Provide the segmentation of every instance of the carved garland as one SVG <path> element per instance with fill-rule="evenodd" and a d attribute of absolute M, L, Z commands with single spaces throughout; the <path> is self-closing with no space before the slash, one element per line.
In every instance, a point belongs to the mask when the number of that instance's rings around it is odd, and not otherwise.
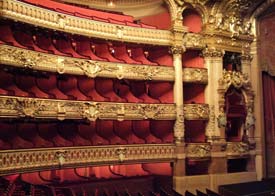
<path fill-rule="evenodd" d="M 207 159 L 211 157 L 211 147 L 210 143 L 190 143 L 186 144 L 186 157 L 190 159 Z"/>

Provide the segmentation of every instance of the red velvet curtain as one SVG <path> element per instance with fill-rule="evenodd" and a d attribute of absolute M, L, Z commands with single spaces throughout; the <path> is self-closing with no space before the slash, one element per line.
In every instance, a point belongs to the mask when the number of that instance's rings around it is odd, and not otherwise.
<path fill-rule="evenodd" d="M 265 133 L 266 143 L 266 149 L 267 169 L 267 173 L 268 177 L 275 177 L 275 170 L 273 165 L 275 160 L 274 152 L 275 150 L 275 77 L 270 76 L 268 73 L 263 72 L 262 79 L 263 77 L 263 92 L 264 112 Z"/>

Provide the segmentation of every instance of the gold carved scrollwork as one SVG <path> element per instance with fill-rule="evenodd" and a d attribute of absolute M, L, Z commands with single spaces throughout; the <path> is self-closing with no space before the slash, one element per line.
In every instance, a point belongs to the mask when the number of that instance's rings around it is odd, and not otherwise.
<path fill-rule="evenodd" d="M 249 155 L 249 144 L 240 142 L 228 142 L 227 145 L 226 149 L 227 153 L 227 156 L 238 157 L 246 156 Z"/>
<path fill-rule="evenodd" d="M 210 48 L 206 47 L 202 52 L 202 56 L 208 58 L 206 57 L 211 57 L 211 58 L 215 57 L 222 58 L 224 54 L 224 51 L 216 49 L 217 48 Z"/>
<path fill-rule="evenodd" d="M 172 46 L 170 49 L 171 53 L 174 54 L 181 54 L 185 52 L 186 48 L 183 46 Z"/>
<path fill-rule="evenodd" d="M 103 70 L 101 65 L 99 65 L 101 64 L 95 61 L 88 60 L 86 61 L 74 61 L 74 65 L 78 67 L 83 71 L 85 75 L 91 78 L 95 78 L 98 74 L 99 73 Z"/>
<path fill-rule="evenodd" d="M 204 48 L 205 46 L 205 41 L 204 41 L 205 39 L 202 35 L 193 33 L 188 33 L 183 36 L 183 42 L 187 49 L 188 48 Z"/>
<path fill-rule="evenodd" d="M 18 98 L 16 99 L 17 103 L 15 103 L 15 106 L 19 114 L 19 116 L 24 117 L 32 117 L 32 118 L 36 117 L 39 113 L 40 111 L 44 110 L 46 106 L 43 101 L 38 101 L 34 99 L 24 99 Z"/>
<path fill-rule="evenodd" d="M 89 120 L 90 121 L 95 121 L 98 117 L 99 113 L 98 108 L 98 104 L 96 103 L 90 103 L 88 102 L 83 104 L 82 113 L 82 117 Z"/>
<path fill-rule="evenodd" d="M 205 120 L 209 118 L 209 106 L 206 104 L 186 104 L 185 103 L 184 108 L 185 119 L 189 120 L 204 119 L 206 119 Z"/>
<path fill-rule="evenodd" d="M 201 69 L 193 68 L 184 68 L 183 71 L 183 81 L 186 83 L 194 83 L 194 82 L 198 83 L 207 84 L 208 82 L 208 73 L 207 69 L 203 69 L 199 68 Z"/>
<path fill-rule="evenodd" d="M 123 162 L 125 158 L 126 152 L 127 154 L 127 149 L 123 147 L 119 147 L 121 148 L 117 148 L 115 151 L 118 156 L 119 162 Z"/>
<path fill-rule="evenodd" d="M 211 145 L 208 143 L 199 144 L 197 143 L 187 143 L 186 146 L 187 144 L 186 150 L 186 154 L 187 158 L 192 159 L 207 159 L 211 157 Z"/>
<path fill-rule="evenodd" d="M 206 134 L 208 138 L 209 139 L 210 139 L 214 136 L 215 130 L 215 105 L 210 105 L 209 108 L 210 113 L 209 115 L 209 119 L 206 129 Z"/>
<path fill-rule="evenodd" d="M 223 86 L 224 89 L 230 88 L 228 87 L 231 86 L 231 85 L 238 89 L 243 88 L 247 89 L 251 89 L 251 84 L 249 80 L 248 76 L 240 72 L 230 71 L 223 70 L 223 74 L 222 78 L 219 81 L 220 86 Z"/>
<path fill-rule="evenodd" d="M 174 125 L 174 136 L 176 143 L 181 143 L 183 141 L 184 135 L 184 118 L 183 105 L 177 105 L 176 108 L 177 114 L 176 121 Z"/>

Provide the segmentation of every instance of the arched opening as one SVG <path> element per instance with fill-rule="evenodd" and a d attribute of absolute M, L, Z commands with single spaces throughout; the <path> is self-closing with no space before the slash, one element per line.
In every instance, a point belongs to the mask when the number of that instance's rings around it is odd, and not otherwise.
<path fill-rule="evenodd" d="M 190 32 L 197 33 L 201 32 L 202 28 L 202 18 L 198 12 L 192 9 L 187 9 L 182 12 L 183 19 L 183 25 L 188 27 L 189 31 Z"/>

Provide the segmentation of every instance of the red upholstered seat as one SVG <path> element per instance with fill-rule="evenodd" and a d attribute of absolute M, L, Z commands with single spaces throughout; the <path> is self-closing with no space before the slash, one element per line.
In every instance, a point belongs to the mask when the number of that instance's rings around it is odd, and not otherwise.
<path fill-rule="evenodd" d="M 49 140 L 46 140 L 38 135 L 37 129 L 37 125 L 34 123 L 18 123 L 17 126 L 17 132 L 20 137 L 27 141 L 31 142 L 34 146 L 35 147 L 41 148 L 44 147 L 53 147 L 53 143 Z"/>
<path fill-rule="evenodd" d="M 17 42 L 26 47 L 32 50 L 34 50 L 38 52 L 41 52 L 48 53 L 48 51 L 40 48 L 34 43 L 33 37 L 30 33 L 29 31 L 29 33 L 23 32 L 26 30 L 22 29 L 18 29 L 12 34 L 14 34 L 14 38 L 18 41 Z"/>
<path fill-rule="evenodd" d="M 101 95 L 108 98 L 111 102 L 126 102 L 126 100 L 118 96 L 114 91 L 114 84 L 112 79 L 99 78 L 95 78 L 95 86 L 98 93 L 99 91 L 100 95 Z"/>
<path fill-rule="evenodd" d="M 22 45 L 16 41 L 16 40 L 13 35 L 13 33 L 10 26 L 5 24 L 0 24 L 0 40 L 5 43 L 18 47 L 22 48 L 26 48 L 27 50 L 27 47 Z"/>
<path fill-rule="evenodd" d="M 59 36 L 54 36 L 53 40 L 53 44 L 54 44 L 56 49 L 62 53 L 67 54 L 73 57 L 78 58 L 89 58 L 84 56 L 83 56 L 75 52 L 72 45 L 71 41 L 69 37 L 61 36 L 63 37 Z"/>
<path fill-rule="evenodd" d="M 107 59 L 101 58 L 94 54 L 93 50 L 92 49 L 91 40 L 89 38 L 81 36 L 74 35 L 73 38 L 75 46 L 75 51 L 81 55 L 90 58 L 91 60 L 102 61 L 107 61 Z"/>
<path fill-rule="evenodd" d="M 148 95 L 148 88 L 146 84 L 144 83 L 146 82 L 140 81 L 134 81 L 136 82 L 131 82 L 131 86 L 132 92 L 134 96 L 139 98 L 140 99 L 144 100 L 145 103 L 159 103 L 160 101 L 156 99 L 154 99 Z"/>
<path fill-rule="evenodd" d="M 149 55 L 148 57 L 150 60 L 151 61 L 158 63 L 159 65 L 172 66 L 173 66 L 173 60 L 172 56 L 169 52 L 169 49 L 167 48 L 154 48 L 149 51 Z"/>
<path fill-rule="evenodd" d="M 78 76 L 78 86 L 81 92 L 88 97 L 89 97 L 94 101 L 99 101 L 103 102 L 105 101 L 109 101 L 109 99 L 103 96 L 102 96 L 96 91 L 95 86 L 95 80 L 90 78 L 88 78 L 84 76 L 80 76 L 79 78 Z"/>
<path fill-rule="evenodd" d="M 51 96 L 43 91 L 37 87 L 36 81 L 34 76 L 26 75 L 18 75 L 20 74 L 16 75 L 16 85 L 21 89 L 31 94 L 35 97 L 42 98 L 51 98 Z"/>
<path fill-rule="evenodd" d="M 94 145 L 108 145 L 109 143 L 109 141 L 108 140 L 103 138 L 96 134 L 96 122 L 92 122 L 89 124 L 79 124 L 78 127 L 78 131 L 80 136 L 88 140 Z"/>
<path fill-rule="evenodd" d="M 124 61 L 118 59 L 111 55 L 110 50 L 108 44 L 104 43 L 95 43 L 93 44 L 95 47 L 95 51 L 96 55 L 102 58 L 106 59 L 111 62 L 115 62 L 124 63 Z"/>
<path fill-rule="evenodd" d="M 67 140 L 72 142 L 74 146 L 86 146 L 91 145 L 91 142 L 88 140 L 82 137 L 78 134 L 78 128 L 77 124 L 73 123 L 61 123 L 63 124 L 59 124 L 59 134 L 64 138 Z"/>
<path fill-rule="evenodd" d="M 161 103 L 173 103 L 173 84 L 169 82 L 152 82 L 148 84 L 148 89 L 150 93 L 150 96 L 153 98 L 160 100 Z"/>
<path fill-rule="evenodd" d="M 113 125 L 113 121 L 109 120 L 98 120 L 96 124 L 97 130 L 97 134 L 110 142 L 110 144 L 127 144 L 127 141 L 124 140 L 116 135 L 115 136 Z"/>
<path fill-rule="evenodd" d="M 46 78 L 36 78 L 37 85 L 40 89 L 46 93 L 51 95 L 55 98 L 58 99 L 69 99 L 69 97 L 60 91 L 57 87 L 57 80 L 55 75 L 51 74 Z"/>
<path fill-rule="evenodd" d="M 142 103 L 143 101 L 143 100 L 138 98 L 134 96 L 130 90 L 130 88 L 126 83 L 122 83 L 122 81 L 115 81 L 114 85 L 114 89 L 120 97 L 127 100 L 127 102 L 136 103 Z"/>
<path fill-rule="evenodd" d="M 145 143 L 145 141 L 139 138 L 133 133 L 132 126 L 132 121 L 114 121 L 114 130 L 115 134 L 119 136 L 121 138 L 127 141 L 128 144 L 141 144 Z"/>
<path fill-rule="evenodd" d="M 150 120 L 150 129 L 152 134 L 158 138 L 162 140 L 163 143 L 173 143 L 173 133 L 174 121 L 163 120 L 157 121 L 152 120 L 151 122 Z"/>
<path fill-rule="evenodd" d="M 33 148 L 34 146 L 30 141 L 26 140 L 18 135 L 16 128 L 16 124 L 14 123 L 9 123 L 1 122 L 0 125 L 1 134 L 0 135 L 0 139 L 4 141 L 6 144 L 7 142 L 11 145 L 12 149 Z"/>
<path fill-rule="evenodd" d="M 137 61 L 131 58 L 128 53 L 127 50 L 126 45 L 120 45 L 118 46 L 113 46 L 115 53 L 114 51 L 114 56 L 118 59 L 125 61 L 126 63 L 133 64 L 139 64 L 143 63 L 141 61 Z"/>
<path fill-rule="evenodd" d="M 67 76 L 63 76 L 61 80 L 60 78 L 58 81 L 58 87 L 62 92 L 68 96 L 73 97 L 73 99 L 80 100 L 90 100 L 90 98 L 86 96 L 78 89 L 78 85 L 77 78 L 75 76 L 69 75 L 71 76 L 65 75 Z"/>
<path fill-rule="evenodd" d="M 73 142 L 70 141 L 59 135 L 58 125 L 55 123 L 39 123 L 38 126 L 38 130 L 39 134 L 42 138 L 46 140 L 51 141 L 55 144 L 53 145 L 59 147 L 73 146 Z"/>
<path fill-rule="evenodd" d="M 133 131 L 135 135 L 142 139 L 146 141 L 146 143 L 161 143 L 161 140 L 153 135 L 151 134 L 150 127 L 150 121 L 146 120 L 141 120 L 143 121 L 133 121 Z"/>
<path fill-rule="evenodd" d="M 67 56 L 69 56 L 69 54 L 66 54 L 61 52 L 56 49 L 52 42 L 52 40 L 50 36 L 50 34 L 51 33 L 42 35 L 41 33 L 37 33 L 35 36 L 35 42 L 37 46 L 43 50 L 45 50 L 56 55 Z"/>
<path fill-rule="evenodd" d="M 158 65 L 157 63 L 149 61 L 146 57 L 142 48 L 138 47 L 133 47 L 129 50 L 131 50 L 131 58 L 137 61 L 143 62 L 142 63 L 142 64 L 151 65 Z"/>
<path fill-rule="evenodd" d="M 0 84 L 0 88 L 1 88 L 8 92 L 9 95 L 22 96 L 26 97 L 30 96 L 30 94 L 22 90 L 15 85 L 15 78 L 13 74 L 6 72 L 2 70 L 0 72 L 0 79 L 1 77 Z"/>

